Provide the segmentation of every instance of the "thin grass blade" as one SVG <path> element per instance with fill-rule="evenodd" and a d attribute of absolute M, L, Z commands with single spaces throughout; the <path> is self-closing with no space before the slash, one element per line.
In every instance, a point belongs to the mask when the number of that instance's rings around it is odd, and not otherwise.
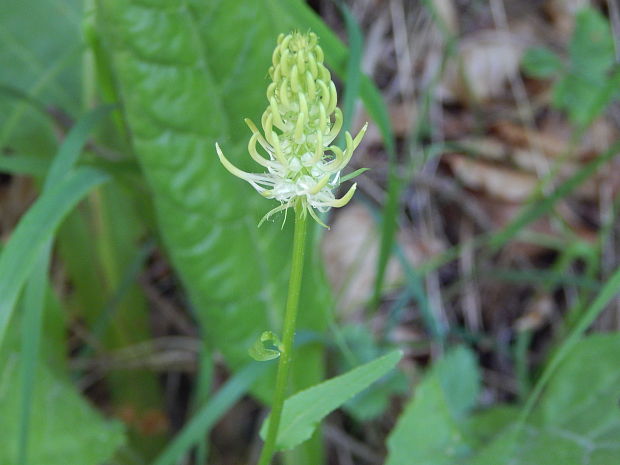
<path fill-rule="evenodd" d="M 107 175 L 98 170 L 84 167 L 76 169 L 38 199 L 24 216 L 14 231 L 0 258 L 0 319 L 0 344 L 2 344 L 9 323 L 12 316 L 17 298 L 25 282 L 32 270 L 42 249 L 51 238 L 62 220 L 89 191 L 110 179 Z"/>

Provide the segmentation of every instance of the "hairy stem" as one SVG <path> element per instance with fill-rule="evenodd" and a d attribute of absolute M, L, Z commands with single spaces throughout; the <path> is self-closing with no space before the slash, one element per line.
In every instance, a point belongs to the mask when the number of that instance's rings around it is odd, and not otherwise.
<path fill-rule="evenodd" d="M 267 435 L 260 457 L 258 465 L 269 465 L 274 455 L 278 431 L 285 398 L 287 393 L 288 379 L 292 363 L 292 354 L 299 299 L 301 287 L 307 228 L 307 221 L 303 205 L 299 201 L 295 208 L 295 224 L 291 270 L 286 308 L 285 314 L 281 353 L 278 365 L 275 390 Z"/>

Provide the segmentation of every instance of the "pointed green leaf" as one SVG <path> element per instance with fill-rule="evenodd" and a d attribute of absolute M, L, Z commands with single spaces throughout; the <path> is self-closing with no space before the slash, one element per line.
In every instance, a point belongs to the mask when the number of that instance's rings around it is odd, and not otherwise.
<path fill-rule="evenodd" d="M 320 421 L 330 413 L 393 369 L 402 357 L 402 353 L 399 349 L 373 361 L 360 366 L 344 374 L 297 393 L 285 401 L 283 412 L 276 445 L 278 450 L 291 449 L 310 438 Z M 263 424 L 261 430 L 261 437 L 265 437 L 269 420 L 269 416 Z"/>

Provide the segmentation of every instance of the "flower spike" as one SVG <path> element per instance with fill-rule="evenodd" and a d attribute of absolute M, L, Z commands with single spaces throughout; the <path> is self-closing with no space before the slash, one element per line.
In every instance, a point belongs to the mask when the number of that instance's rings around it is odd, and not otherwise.
<path fill-rule="evenodd" d="M 216 152 L 223 166 L 232 174 L 246 181 L 264 197 L 279 201 L 280 205 L 272 209 L 261 219 L 259 226 L 273 215 L 299 204 L 322 226 L 328 228 L 320 219 L 316 211 L 325 212 L 333 207 L 342 207 L 349 202 L 356 190 L 356 183 L 340 198 L 336 198 L 333 192 L 341 183 L 340 172 L 348 163 L 366 131 L 367 123 L 354 138 L 346 132 L 344 149 L 331 145 L 342 128 L 343 114 L 337 106 L 337 92 L 330 73 L 324 65 L 324 55 L 315 33 L 302 34 L 297 31 L 287 35 L 279 34 L 269 73 L 272 80 L 267 89 L 267 107 L 261 119 L 262 132 L 250 119 L 244 120 L 252 133 L 248 146 L 249 153 L 254 161 L 265 168 L 267 172 L 260 174 L 247 173 L 234 166 L 223 154 L 220 146 L 216 143 Z M 259 154 L 257 143 L 265 151 Z"/>

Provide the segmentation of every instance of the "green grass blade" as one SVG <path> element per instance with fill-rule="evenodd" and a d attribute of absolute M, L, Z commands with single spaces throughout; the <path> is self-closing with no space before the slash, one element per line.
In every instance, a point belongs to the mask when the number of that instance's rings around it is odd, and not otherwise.
<path fill-rule="evenodd" d="M 87 140 L 90 134 L 97 124 L 101 122 L 110 112 L 115 107 L 112 105 L 106 105 L 94 109 L 81 118 L 72 129 L 61 146 L 49 170 L 43 189 L 45 191 L 55 184 L 59 182 L 66 173 L 71 169 L 78 159 Z"/>
<path fill-rule="evenodd" d="M 209 431 L 228 409 L 247 393 L 256 380 L 266 371 L 267 363 L 251 363 L 236 373 L 212 398 L 207 404 L 203 406 L 152 464 L 153 465 L 174 465 L 185 456 L 195 444 L 207 435 Z"/>
<path fill-rule="evenodd" d="M 448 333 L 448 329 L 443 321 L 434 313 L 430 304 L 424 288 L 424 276 L 410 264 L 401 248 L 397 247 L 397 254 L 401 265 L 405 271 L 405 276 L 408 293 L 417 303 L 420 309 L 420 313 L 428 332 L 434 340 L 444 341 Z"/>
<path fill-rule="evenodd" d="M 9 322 L 13 313 L 16 300 L 25 282 L 33 268 L 41 251 L 62 220 L 75 205 L 92 189 L 108 180 L 108 176 L 101 172 L 92 168 L 78 168 L 40 197 L 23 217 L 15 229 L 0 258 L 0 319 L 0 345 L 2 344 Z"/>
<path fill-rule="evenodd" d="M 40 342 L 43 310 L 47 285 L 47 271 L 49 266 L 52 246 L 51 234 L 46 244 L 42 247 L 36 260 L 36 264 L 26 284 L 22 325 L 22 389 L 21 410 L 20 421 L 21 425 L 18 446 L 18 464 L 23 465 L 27 463 L 30 417 Z M 112 107 L 108 106 L 95 109 L 90 112 L 75 125 L 61 146 L 50 168 L 43 187 L 43 195 L 59 182 L 74 165 L 79 157 L 91 131 L 108 113 Z"/>
<path fill-rule="evenodd" d="M 374 285 L 374 291 L 372 301 L 372 307 L 376 309 L 379 303 L 388 262 L 392 252 L 397 228 L 397 219 L 400 195 L 402 183 L 398 177 L 396 168 L 395 161 L 390 161 L 388 175 L 387 198 L 383 208 L 381 222 L 381 236 L 379 254 L 377 265 L 376 277 Z"/>
<path fill-rule="evenodd" d="M 22 364 L 21 369 L 21 401 L 20 430 L 18 446 L 18 457 L 17 464 L 26 465 L 28 460 L 27 456 L 30 427 L 30 420 L 35 381 L 35 375 L 37 366 L 43 313 L 47 286 L 47 275 L 50 259 L 51 244 L 48 242 L 39 256 L 35 266 L 25 288 L 25 293 L 23 301 L 23 311 L 21 349 Z"/>

